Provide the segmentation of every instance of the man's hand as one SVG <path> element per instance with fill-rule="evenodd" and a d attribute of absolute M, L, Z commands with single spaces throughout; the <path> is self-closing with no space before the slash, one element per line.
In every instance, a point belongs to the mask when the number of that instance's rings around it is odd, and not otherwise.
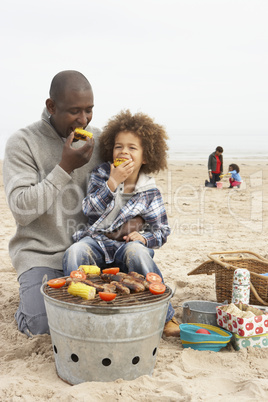
<path fill-rule="evenodd" d="M 130 220 L 123 225 L 116 231 L 109 233 L 105 233 L 106 237 L 110 239 L 120 241 L 124 241 L 125 239 L 123 238 L 134 232 L 138 232 L 142 230 L 143 229 L 144 221 L 142 217 L 138 216 L 136 216 L 136 217 Z M 144 237 L 143 240 L 145 240 Z"/>
<path fill-rule="evenodd" d="M 75 137 L 73 131 L 67 138 L 63 149 L 61 163 L 60 161 L 59 166 L 69 174 L 74 170 L 81 167 L 87 163 L 90 159 L 92 155 L 94 147 L 94 138 L 87 139 L 85 144 L 81 147 L 76 149 L 72 147 L 73 138 Z"/>

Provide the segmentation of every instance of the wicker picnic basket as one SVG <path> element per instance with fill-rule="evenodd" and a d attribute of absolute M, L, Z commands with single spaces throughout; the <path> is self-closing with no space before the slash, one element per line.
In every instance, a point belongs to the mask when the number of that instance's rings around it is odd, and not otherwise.
<path fill-rule="evenodd" d="M 215 252 L 208 254 L 209 260 L 205 262 L 195 269 L 187 274 L 189 275 L 204 274 L 210 275 L 215 273 L 215 282 L 217 302 L 222 303 L 226 301 L 231 304 L 232 298 L 232 288 L 234 271 L 238 268 L 243 268 L 250 271 L 250 304 L 257 305 L 268 305 L 268 276 L 260 275 L 268 273 L 268 260 L 253 252 L 243 250 L 241 251 L 237 251 Z"/>

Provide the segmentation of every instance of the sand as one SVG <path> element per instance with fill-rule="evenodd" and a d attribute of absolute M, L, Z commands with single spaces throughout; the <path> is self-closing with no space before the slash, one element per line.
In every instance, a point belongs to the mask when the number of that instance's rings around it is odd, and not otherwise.
<path fill-rule="evenodd" d="M 117 380 L 113 382 L 88 382 L 73 386 L 67 384 L 58 377 L 55 368 L 50 335 L 36 336 L 30 339 L 17 331 L 14 315 L 19 302 L 18 283 L 8 253 L 8 242 L 15 230 L 15 223 L 6 203 L 4 194 L 1 173 L 1 227 L 0 240 L 1 271 L 0 294 L 1 299 L 0 322 L 0 338 L 1 342 L 0 361 L 0 401 L 108 401 L 230 401 L 252 401 L 268 399 L 268 349 L 245 348 L 236 352 L 230 344 L 219 352 L 197 351 L 183 348 L 179 338 L 161 338 L 156 363 L 152 376 L 143 376 L 132 381 Z M 170 161 L 168 171 L 162 173 L 157 176 L 157 183 L 163 194 L 172 232 L 166 245 L 156 252 L 155 259 L 161 269 L 166 282 L 175 292 L 172 302 L 176 312 L 176 317 L 181 323 L 182 317 L 182 305 L 185 301 L 194 300 L 216 301 L 215 284 L 214 276 L 201 275 L 187 276 L 189 272 L 208 259 L 207 254 L 214 251 L 249 250 L 268 258 L 267 244 L 268 240 L 268 161 L 229 161 L 225 158 L 225 165 L 234 162 L 240 165 L 243 184 L 239 190 L 229 190 L 227 179 L 223 181 L 223 189 L 204 189 L 204 182 L 207 177 L 206 161 Z"/>

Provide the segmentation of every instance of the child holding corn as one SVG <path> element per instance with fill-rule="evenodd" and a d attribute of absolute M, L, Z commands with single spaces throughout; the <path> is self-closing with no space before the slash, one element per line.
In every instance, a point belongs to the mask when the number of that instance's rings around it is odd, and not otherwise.
<path fill-rule="evenodd" d="M 161 194 L 157 188 L 153 177 L 148 174 L 167 168 L 167 135 L 163 127 L 157 124 L 147 115 L 140 113 L 133 115 L 128 110 L 121 112 L 108 122 L 100 137 L 101 158 L 106 161 L 95 168 L 92 172 L 88 187 L 87 195 L 83 201 L 82 206 L 83 212 L 88 218 L 88 224 L 80 230 L 74 233 L 73 238 L 75 242 L 66 252 L 63 259 L 63 269 L 65 275 L 69 275 L 72 270 L 76 270 L 81 265 L 96 265 L 102 268 L 113 265 L 118 267 L 124 272 L 135 271 L 145 276 L 149 272 L 154 272 L 162 276 L 161 272 L 153 260 L 154 248 L 159 248 L 165 243 L 170 232 L 163 200 Z M 110 239 L 110 234 L 117 230 L 125 223 L 137 216 L 141 216 L 146 224 L 143 231 L 132 231 L 120 241 Z M 179 326 L 174 317 L 174 310 L 170 304 L 168 310 L 164 332 L 165 336 L 179 336 Z M 118 158 L 125 160 L 115 168 L 113 161 Z"/>

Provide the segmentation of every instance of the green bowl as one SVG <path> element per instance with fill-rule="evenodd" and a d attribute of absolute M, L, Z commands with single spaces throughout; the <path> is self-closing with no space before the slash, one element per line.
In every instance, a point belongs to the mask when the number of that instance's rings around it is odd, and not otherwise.
<path fill-rule="evenodd" d="M 228 342 L 230 342 L 232 335 L 230 332 L 215 326 L 205 324 L 193 323 L 187 324 L 180 324 L 180 337 L 182 344 L 184 348 L 191 348 L 197 350 L 209 350 L 217 352 L 227 345 Z M 195 333 L 199 329 L 204 329 L 208 330 L 211 334 Z"/>

